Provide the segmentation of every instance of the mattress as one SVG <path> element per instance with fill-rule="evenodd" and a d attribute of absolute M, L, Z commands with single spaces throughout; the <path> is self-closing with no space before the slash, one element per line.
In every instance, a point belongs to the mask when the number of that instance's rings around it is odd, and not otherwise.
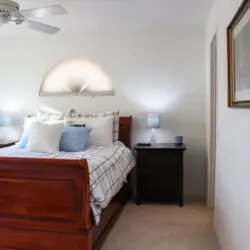
<path fill-rule="evenodd" d="M 113 146 L 109 147 L 97 146 L 99 147 L 89 147 L 84 150 L 84 152 L 76 152 L 72 153 L 66 152 L 59 152 L 51 154 L 32 152 L 28 152 L 23 149 L 20 149 L 16 146 L 0 149 L 0 156 L 28 158 L 37 158 L 60 159 L 87 159 L 89 168 L 90 177 L 91 207 L 96 225 L 98 225 L 100 221 L 100 216 L 103 209 L 107 207 L 112 198 L 118 193 L 126 179 L 127 176 L 135 165 L 135 161 L 131 150 L 124 146 L 123 142 L 116 142 Z"/>

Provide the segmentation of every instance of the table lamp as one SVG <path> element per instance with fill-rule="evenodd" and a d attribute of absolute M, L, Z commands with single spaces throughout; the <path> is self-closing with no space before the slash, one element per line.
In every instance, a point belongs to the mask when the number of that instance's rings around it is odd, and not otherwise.
<path fill-rule="evenodd" d="M 6 130 L 4 130 L 8 127 L 12 126 L 12 120 L 11 116 L 10 116 L 6 114 L 0 114 L 0 126 L 1 130 L 0 135 L 0 141 L 1 141 L 5 142 L 6 134 Z"/>
<path fill-rule="evenodd" d="M 152 129 L 151 140 L 151 145 L 155 145 L 157 144 L 156 139 L 156 129 L 159 128 L 160 128 L 161 118 L 160 120 L 160 115 L 158 114 L 148 114 L 147 117 L 147 128 L 148 128 Z"/>

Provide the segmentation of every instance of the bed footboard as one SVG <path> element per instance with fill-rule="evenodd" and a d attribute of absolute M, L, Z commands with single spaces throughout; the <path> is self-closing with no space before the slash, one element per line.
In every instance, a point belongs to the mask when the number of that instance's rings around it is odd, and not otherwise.
<path fill-rule="evenodd" d="M 0 249 L 37 250 L 91 250 L 91 229 L 90 206 L 90 191 L 88 165 L 86 160 L 37 159 L 11 158 L 0 158 Z"/>

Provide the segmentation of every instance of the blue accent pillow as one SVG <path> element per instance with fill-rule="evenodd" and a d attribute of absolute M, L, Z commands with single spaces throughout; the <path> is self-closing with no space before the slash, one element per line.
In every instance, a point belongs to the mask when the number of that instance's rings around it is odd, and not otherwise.
<path fill-rule="evenodd" d="M 28 142 L 28 138 L 29 139 L 27 135 L 23 137 L 19 143 L 19 148 L 21 149 L 25 149 Z"/>
<path fill-rule="evenodd" d="M 88 140 L 91 129 L 87 127 L 78 127 L 67 125 L 65 125 L 63 129 L 59 146 L 59 150 L 61 151 L 68 152 L 78 152 L 83 151 Z"/>

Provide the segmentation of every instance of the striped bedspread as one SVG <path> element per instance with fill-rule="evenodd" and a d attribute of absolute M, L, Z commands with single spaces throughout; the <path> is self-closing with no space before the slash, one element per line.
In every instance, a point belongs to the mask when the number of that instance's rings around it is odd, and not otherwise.
<path fill-rule="evenodd" d="M 61 159 L 87 159 L 89 168 L 90 176 L 91 202 L 91 206 L 94 218 L 97 225 L 99 224 L 102 210 L 107 207 L 110 201 L 121 188 L 128 174 L 135 165 L 135 161 L 132 152 L 120 142 L 116 142 L 112 147 L 89 147 L 83 152 L 68 153 L 66 152 L 60 152 L 52 154 L 48 154 L 33 152 L 28 152 L 15 146 L 7 148 L 0 149 L 0 156 L 18 157 L 27 158 L 38 158 Z"/>

